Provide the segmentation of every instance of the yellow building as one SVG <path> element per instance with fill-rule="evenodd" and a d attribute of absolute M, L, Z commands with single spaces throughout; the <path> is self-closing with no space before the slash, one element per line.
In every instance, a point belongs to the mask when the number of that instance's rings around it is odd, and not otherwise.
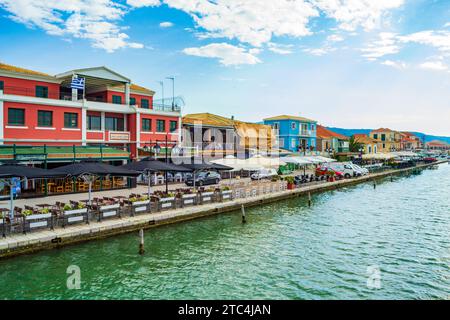
<path fill-rule="evenodd" d="M 365 134 L 355 134 L 354 136 L 353 134 L 354 142 L 360 144 L 362 148 L 361 153 L 364 154 L 374 154 L 378 153 L 378 148 L 379 144 L 376 140 L 371 138 Z"/>
<path fill-rule="evenodd" d="M 186 114 L 182 119 L 182 125 L 186 132 L 186 138 L 190 135 L 190 140 L 194 143 L 202 143 L 202 152 L 205 153 L 208 149 L 223 150 L 224 154 L 232 154 L 239 148 L 246 150 L 253 149 L 268 151 L 272 150 L 276 141 L 276 137 L 271 126 L 260 124 L 238 121 L 233 118 L 228 118 L 209 113 Z M 200 127 L 201 141 L 195 141 L 195 126 Z"/>
<path fill-rule="evenodd" d="M 381 129 L 374 130 L 370 132 L 370 137 L 378 142 L 378 152 L 388 153 L 389 152 L 397 151 L 401 150 L 401 133 L 387 128 L 379 128 Z"/>

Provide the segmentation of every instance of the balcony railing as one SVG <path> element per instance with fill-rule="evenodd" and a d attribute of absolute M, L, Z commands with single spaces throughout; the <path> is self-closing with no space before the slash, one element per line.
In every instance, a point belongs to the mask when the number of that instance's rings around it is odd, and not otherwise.
<path fill-rule="evenodd" d="M 182 107 L 185 105 L 184 100 L 182 97 L 170 97 L 172 98 L 158 99 L 153 101 L 153 109 L 157 111 L 174 112 L 180 112 Z"/>

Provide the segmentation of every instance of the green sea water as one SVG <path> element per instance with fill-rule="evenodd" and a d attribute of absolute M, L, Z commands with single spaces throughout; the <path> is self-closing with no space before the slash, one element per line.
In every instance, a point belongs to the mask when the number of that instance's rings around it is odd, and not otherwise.
<path fill-rule="evenodd" d="M 92 242 L 0 261 L 0 297 L 6 299 L 274 299 L 446 299 L 450 297 L 450 165 L 444 164 L 437 170 L 425 170 L 419 173 L 379 181 L 376 190 L 371 183 L 315 195 L 311 209 L 307 205 L 307 198 L 297 198 L 247 210 L 247 224 L 243 225 L 238 212 L 147 230 L 145 236 L 146 253 L 142 256 L 138 255 L 138 234 L 134 233 Z M 80 289 L 67 288 L 68 269 L 80 268 Z"/>

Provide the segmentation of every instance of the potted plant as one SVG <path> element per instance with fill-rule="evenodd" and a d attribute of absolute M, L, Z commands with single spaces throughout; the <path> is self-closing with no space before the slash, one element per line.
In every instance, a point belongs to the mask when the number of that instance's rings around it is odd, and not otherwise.
<path fill-rule="evenodd" d="M 334 182 L 335 180 L 335 173 L 334 171 L 330 171 L 329 173 L 329 177 L 330 176 L 328 181 L 330 182 Z"/>
<path fill-rule="evenodd" d="M 288 176 L 284 178 L 287 183 L 287 189 L 290 190 L 294 189 L 295 187 L 295 178 L 292 176 Z"/>

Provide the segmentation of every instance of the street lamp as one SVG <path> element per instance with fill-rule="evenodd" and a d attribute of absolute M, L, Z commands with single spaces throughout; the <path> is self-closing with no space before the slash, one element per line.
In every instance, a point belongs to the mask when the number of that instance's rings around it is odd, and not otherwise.
<path fill-rule="evenodd" d="M 171 77 L 166 77 L 166 79 L 172 80 L 172 111 L 174 111 L 175 103 L 175 92 L 174 94 L 175 90 L 175 77 L 173 76 Z"/>
<path fill-rule="evenodd" d="M 162 93 L 162 105 L 164 109 L 164 83 L 163 81 L 159 81 L 157 82 L 161 85 Z"/>

